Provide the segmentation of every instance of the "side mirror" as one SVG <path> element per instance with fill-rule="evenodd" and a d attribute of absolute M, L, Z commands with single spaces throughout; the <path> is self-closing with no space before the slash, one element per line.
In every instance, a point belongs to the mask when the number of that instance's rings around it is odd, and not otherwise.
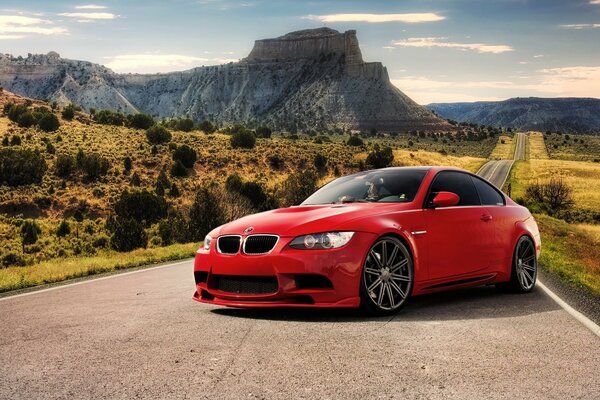
<path fill-rule="evenodd" d="M 450 192 L 446 192 L 442 191 L 437 193 L 432 202 L 433 207 L 450 207 L 455 206 L 460 202 L 460 198 L 457 194 Z"/>

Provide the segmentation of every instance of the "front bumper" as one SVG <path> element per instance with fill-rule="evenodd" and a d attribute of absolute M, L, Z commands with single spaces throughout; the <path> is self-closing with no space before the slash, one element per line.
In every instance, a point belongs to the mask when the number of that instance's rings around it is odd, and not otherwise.
<path fill-rule="evenodd" d="M 196 288 L 193 299 L 200 302 L 233 307 L 358 307 L 360 303 L 359 291 L 362 266 L 368 249 L 377 238 L 375 234 L 356 232 L 350 242 L 342 248 L 329 250 L 301 250 L 290 248 L 291 237 L 281 237 L 275 248 L 267 255 L 248 255 L 241 253 L 230 255 L 217 253 L 214 242 L 209 251 L 199 250 L 196 255 L 194 269 Z M 253 287 L 244 284 L 243 291 L 219 284 L 222 280 L 240 282 L 263 280 L 276 282 L 271 292 L 264 293 L 264 285 L 255 293 L 248 293 Z"/>

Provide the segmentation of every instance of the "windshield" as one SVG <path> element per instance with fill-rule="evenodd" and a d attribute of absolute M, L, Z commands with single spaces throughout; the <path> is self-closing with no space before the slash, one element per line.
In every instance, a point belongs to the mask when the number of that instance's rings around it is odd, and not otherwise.
<path fill-rule="evenodd" d="M 396 170 L 384 170 L 368 171 L 336 179 L 324 186 L 304 201 L 301 205 L 331 204 L 336 203 L 369 202 L 409 202 L 413 200 L 417 193 L 428 170 L 406 169 L 398 169 Z"/>

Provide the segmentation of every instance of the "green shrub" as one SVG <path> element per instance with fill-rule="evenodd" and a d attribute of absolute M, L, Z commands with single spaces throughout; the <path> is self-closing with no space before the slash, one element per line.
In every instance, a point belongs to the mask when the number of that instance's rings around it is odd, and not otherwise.
<path fill-rule="evenodd" d="M 224 212 L 218 198 L 210 189 L 205 187 L 200 189 L 196 194 L 189 213 L 189 225 L 190 239 L 193 241 L 201 241 L 210 231 L 226 222 Z"/>
<path fill-rule="evenodd" d="M 23 252 L 25 252 L 25 246 L 35 244 L 37 241 L 39 236 L 42 232 L 40 227 L 35 220 L 24 220 L 21 225 L 20 233 L 21 237 L 21 240 L 23 248 Z"/>
<path fill-rule="evenodd" d="M 4 148 L 0 150 L 0 184 L 5 184 L 11 186 L 16 186 L 36 183 L 40 184 L 47 168 L 46 162 L 39 152 L 27 149 L 22 149 Z"/>
<path fill-rule="evenodd" d="M 42 131 L 47 132 L 51 132 L 56 131 L 60 127 L 60 123 L 58 119 L 55 114 L 49 113 L 45 113 L 38 121 L 38 126 Z"/>
<path fill-rule="evenodd" d="M 95 122 L 106 125 L 123 126 L 127 118 L 122 113 L 116 112 L 109 110 L 99 110 L 101 111 L 96 111 L 93 115 Z"/>
<path fill-rule="evenodd" d="M 138 129 L 147 129 L 154 125 L 155 123 L 154 119 L 150 115 L 142 113 L 138 113 L 136 114 L 132 114 L 127 116 L 127 126 Z"/>
<path fill-rule="evenodd" d="M 196 151 L 187 145 L 183 145 L 178 147 L 174 152 L 172 157 L 174 161 L 180 161 L 187 168 L 193 168 L 194 164 L 197 159 L 197 155 Z"/>
<path fill-rule="evenodd" d="M 230 140 L 232 148 L 246 148 L 250 149 L 255 147 L 256 142 L 256 138 L 254 134 L 250 131 L 246 130 L 241 131 L 233 134 Z"/>
<path fill-rule="evenodd" d="M 188 171 L 184 164 L 180 160 L 176 160 L 173 164 L 170 172 L 172 177 L 183 177 L 187 176 Z"/>
<path fill-rule="evenodd" d="M 21 104 L 16 105 L 16 104 L 9 103 L 4 107 L 4 112 L 8 117 L 11 121 L 16 122 L 18 123 L 20 116 L 28 111 L 26 106 Z"/>
<path fill-rule="evenodd" d="M 35 120 L 33 115 L 31 112 L 27 111 L 20 115 L 18 119 L 18 126 L 24 128 L 28 128 L 34 125 L 35 124 Z"/>
<path fill-rule="evenodd" d="M 75 106 L 72 104 L 67 105 L 62 111 L 61 115 L 64 120 L 68 120 L 69 121 L 73 119 L 75 115 Z"/>
<path fill-rule="evenodd" d="M 120 197 L 114 205 L 114 210 L 117 216 L 125 220 L 132 219 L 146 226 L 150 225 L 157 222 L 166 216 L 167 208 L 166 201 L 162 197 L 145 190 L 132 192 L 126 190 L 122 192 Z"/>
<path fill-rule="evenodd" d="M 84 154 L 83 158 L 77 160 L 78 166 L 84 174 L 84 181 L 89 182 L 95 181 L 108 173 L 110 166 L 110 162 L 107 158 L 103 157 L 96 153 L 92 153 L 90 154 Z"/>
<path fill-rule="evenodd" d="M 272 130 L 269 128 L 265 126 L 261 126 L 256 129 L 256 136 L 262 138 L 270 138 L 272 134 Z"/>
<path fill-rule="evenodd" d="M 369 153 L 366 160 L 366 164 L 371 167 L 376 168 L 384 168 L 390 166 L 394 159 L 393 151 L 390 146 L 386 146 L 382 150 L 378 144 L 376 144 L 373 151 Z"/>
<path fill-rule="evenodd" d="M 272 169 L 278 170 L 282 168 L 284 168 L 283 167 L 285 163 L 283 158 L 277 154 L 272 154 L 267 157 L 267 159 L 269 164 Z"/>
<path fill-rule="evenodd" d="M 55 164 L 55 174 L 59 177 L 65 178 L 70 176 L 74 172 L 75 168 L 75 161 L 71 155 L 61 154 L 57 156 Z"/>
<path fill-rule="evenodd" d="M 318 176 L 312 171 L 303 171 L 291 174 L 290 174 L 283 185 L 282 199 L 285 206 L 290 206 L 299 204 L 316 191 Z"/>
<path fill-rule="evenodd" d="M 172 138 L 171 133 L 163 126 L 159 125 L 155 125 L 146 130 L 146 135 L 147 139 L 150 144 L 158 144 L 165 143 L 169 142 Z"/>
<path fill-rule="evenodd" d="M 66 220 L 62 220 L 57 229 L 56 234 L 57 237 L 62 238 L 70 234 L 71 232 L 70 226 L 68 222 Z"/>
<path fill-rule="evenodd" d="M 353 135 L 351 136 L 350 136 L 347 142 L 348 145 L 353 146 L 362 146 L 364 145 L 364 141 L 357 135 Z"/>
<path fill-rule="evenodd" d="M 320 154 L 316 154 L 313 161 L 314 167 L 318 170 L 316 171 L 322 172 L 326 171 L 327 167 L 327 163 L 328 161 L 326 157 L 324 155 Z"/>
<path fill-rule="evenodd" d="M 206 133 L 207 134 L 211 134 L 215 132 L 216 131 L 216 127 L 209 121 L 206 120 L 199 124 L 199 129 Z"/>
<path fill-rule="evenodd" d="M 110 223 L 107 223 L 107 228 L 112 234 L 110 240 L 111 247 L 116 250 L 122 252 L 130 251 L 138 248 L 142 248 L 146 247 L 148 238 L 142 223 L 133 218 L 127 218 L 118 217 L 111 219 Z"/>
<path fill-rule="evenodd" d="M 232 174 L 226 179 L 225 186 L 227 191 L 238 193 L 246 198 L 251 203 L 252 207 L 258 211 L 263 211 L 274 208 L 277 206 L 275 199 L 268 195 L 262 185 L 258 182 L 250 181 L 245 182 L 238 174 Z"/>
<path fill-rule="evenodd" d="M 189 241 L 188 222 L 183 213 L 176 211 L 171 211 L 166 218 L 160 221 L 158 228 L 159 235 L 163 245 L 168 245 L 174 243 L 185 243 Z"/>

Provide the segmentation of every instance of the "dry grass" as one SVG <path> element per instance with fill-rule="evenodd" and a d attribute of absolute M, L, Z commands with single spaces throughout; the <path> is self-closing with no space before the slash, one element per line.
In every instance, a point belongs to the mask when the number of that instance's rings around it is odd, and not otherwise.
<path fill-rule="evenodd" d="M 576 207 L 580 208 L 596 210 L 600 210 L 600 164 L 587 162 L 577 161 L 556 160 L 548 159 L 544 160 L 536 159 L 532 159 L 526 162 L 516 162 L 512 174 L 512 197 L 517 198 L 523 196 L 525 188 L 531 183 L 538 181 L 546 181 L 552 178 L 562 178 L 573 190 L 573 195 L 576 203 Z"/>
<path fill-rule="evenodd" d="M 512 159 L 512 155 L 514 152 L 513 137 L 504 135 L 498 136 L 498 141 L 494 149 L 490 155 L 490 159 Z"/>
<path fill-rule="evenodd" d="M 579 161 L 589 161 L 600 162 L 600 136 L 594 135 L 559 135 L 555 133 L 548 135 L 544 135 L 546 145 L 550 158 Z"/>
<path fill-rule="evenodd" d="M 577 225 L 573 225 L 581 232 L 585 232 L 591 239 L 596 245 L 600 246 L 600 225 L 586 224 L 575 224 Z"/>
<path fill-rule="evenodd" d="M 547 159 L 549 158 L 545 143 L 543 134 L 540 132 L 529 132 L 529 159 Z"/>
<path fill-rule="evenodd" d="M 0 292 L 62 281 L 69 279 L 106 272 L 192 257 L 200 244 L 189 243 L 187 244 L 178 244 L 164 247 L 148 249 L 140 249 L 125 253 L 106 252 L 93 257 L 77 257 L 65 259 L 56 259 L 30 266 L 22 267 L 12 267 L 0 269 Z"/>

